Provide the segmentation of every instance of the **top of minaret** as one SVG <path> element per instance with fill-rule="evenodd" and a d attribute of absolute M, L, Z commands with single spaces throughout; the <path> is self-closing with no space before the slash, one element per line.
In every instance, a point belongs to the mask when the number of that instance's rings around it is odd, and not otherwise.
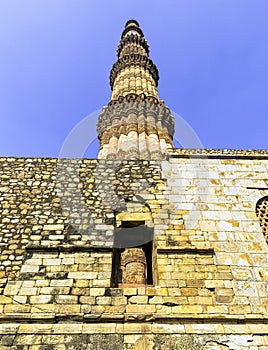
<path fill-rule="evenodd" d="M 113 91 L 118 87 L 118 79 L 120 82 L 120 78 L 123 72 L 134 65 L 143 69 L 148 72 L 151 78 L 155 82 L 152 82 L 152 91 L 158 86 L 159 75 L 158 70 L 154 63 L 149 57 L 149 47 L 147 42 L 144 37 L 143 33 L 139 26 L 139 24 L 136 20 L 132 19 L 126 22 L 125 27 L 122 33 L 121 38 L 117 50 L 117 55 L 118 59 L 114 64 L 111 70 L 110 75 L 110 84 Z M 142 91 L 139 93 L 144 92 L 147 96 L 151 95 L 158 99 L 157 91 L 154 91 L 153 94 L 148 94 L 148 91 Z M 137 77 L 138 71 L 133 75 L 133 79 Z M 131 89 L 129 85 L 129 93 L 133 93 L 132 89 Z M 114 100 L 114 93 L 111 100 Z M 128 93 L 124 90 L 124 94 Z"/>
<path fill-rule="evenodd" d="M 127 21 L 125 25 L 125 28 L 131 26 L 132 25 L 136 25 L 134 26 L 139 27 L 139 25 L 138 21 L 134 19 L 131 19 Z"/>
<path fill-rule="evenodd" d="M 131 34 L 133 34 L 144 37 L 142 30 L 140 28 L 139 24 L 136 20 L 132 19 L 128 21 L 127 21 L 125 25 L 125 28 L 121 36 L 121 40 L 124 36 Z"/>
<path fill-rule="evenodd" d="M 104 107 L 99 117 L 97 128 L 100 142 L 100 149 L 98 158 L 115 159 L 159 159 L 164 156 L 167 151 L 173 148 L 172 138 L 174 133 L 174 121 L 170 111 L 163 101 L 159 99 L 157 88 L 159 78 L 158 69 L 149 56 L 149 46 L 140 27 L 138 21 L 131 19 L 125 24 L 117 50 L 117 59 L 112 68 L 110 74 L 110 83 L 112 94 L 107 107 Z"/>

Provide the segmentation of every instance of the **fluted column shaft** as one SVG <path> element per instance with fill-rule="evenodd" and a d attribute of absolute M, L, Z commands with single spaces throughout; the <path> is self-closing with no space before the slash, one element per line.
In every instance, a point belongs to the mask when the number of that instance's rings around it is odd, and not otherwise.
<path fill-rule="evenodd" d="M 170 111 L 159 98 L 157 88 L 159 77 L 157 68 L 149 57 L 149 48 L 139 24 L 134 20 L 130 20 L 126 24 L 125 28 L 122 34 L 117 53 L 118 60 L 114 64 L 110 73 L 110 83 L 112 91 L 112 95 L 107 107 L 104 107 L 99 117 L 97 128 L 100 142 L 100 149 L 98 157 L 102 159 L 120 159 L 124 158 L 131 159 L 157 159 L 162 157 L 169 149 L 173 147 L 172 141 L 172 137 L 174 133 L 174 121 Z"/>

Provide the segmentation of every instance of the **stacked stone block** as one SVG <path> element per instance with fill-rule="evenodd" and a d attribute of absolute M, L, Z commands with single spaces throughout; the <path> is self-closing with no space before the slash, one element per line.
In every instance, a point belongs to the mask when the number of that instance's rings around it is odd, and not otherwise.
<path fill-rule="evenodd" d="M 111 161 L 80 159 L 61 160 L 40 158 L 1 158 L 1 197 L 1 292 L 0 296 L 1 342 L 2 349 L 87 349 L 93 348 L 106 349 L 109 343 L 113 349 L 183 349 L 186 345 L 190 349 L 267 349 L 268 283 L 268 254 L 267 243 L 255 210 L 257 202 L 267 195 L 267 181 L 268 159 L 267 152 L 195 150 L 176 150 L 165 161 L 123 161 L 115 164 Z M 112 287 L 111 283 L 114 233 L 126 221 L 142 221 L 154 231 L 153 258 L 153 283 L 149 285 Z"/>

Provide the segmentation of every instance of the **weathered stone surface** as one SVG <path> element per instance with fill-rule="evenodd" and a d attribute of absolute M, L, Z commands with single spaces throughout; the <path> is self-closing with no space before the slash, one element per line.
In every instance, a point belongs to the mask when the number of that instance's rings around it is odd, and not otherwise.
<path fill-rule="evenodd" d="M 114 135 L 129 142 L 130 148 L 136 147 L 139 133 L 141 150 L 149 142 L 156 159 L 120 160 L 124 154 L 133 154 L 123 141 L 119 159 L 98 159 L 0 158 L 0 320 L 0 348 L 12 350 L 118 349 L 126 350 L 207 349 L 236 349 L 263 350 L 268 348 L 268 305 L 267 191 L 268 151 L 213 150 L 179 149 L 170 151 L 167 160 L 159 159 L 155 141 L 162 138 L 162 148 L 171 142 L 172 118 L 167 107 L 161 108 L 153 76 L 145 78 L 146 74 L 153 74 L 153 65 L 146 59 L 141 63 L 141 53 L 148 54 L 145 41 L 137 39 L 124 39 L 127 46 L 121 45 L 119 55 L 125 56 L 134 48 L 138 49 L 136 60 L 143 65 L 149 64 L 147 71 L 137 72 L 137 82 L 128 76 L 124 79 L 125 74 L 133 74 L 134 66 L 124 67 L 125 63 L 117 64 L 114 81 L 117 86 L 112 97 L 115 106 L 119 104 L 119 95 L 134 108 L 128 108 L 126 117 L 130 122 L 120 130 L 114 119 L 118 106 L 104 110 L 101 118 L 115 127 L 107 133 L 100 128 L 101 143 L 116 148 Z M 137 224 L 145 227 L 153 233 L 145 243 L 143 234 L 141 242 L 127 247 L 116 240 L 118 231 L 126 227 L 131 239 L 131 228 Z M 144 121 L 144 112 L 134 114 L 136 101 L 140 98 L 150 104 L 148 117 L 158 123 L 158 117 L 167 117 L 156 126 L 144 125 L 136 128 L 138 114 Z M 137 91 L 145 84 L 152 97 L 140 95 Z M 130 97 L 126 92 L 131 86 L 135 90 Z M 145 79 L 138 84 L 138 78 Z"/>
<path fill-rule="evenodd" d="M 121 254 L 121 258 L 122 280 L 122 284 L 145 284 L 146 280 L 146 259 L 144 251 L 140 248 L 128 248 Z"/>

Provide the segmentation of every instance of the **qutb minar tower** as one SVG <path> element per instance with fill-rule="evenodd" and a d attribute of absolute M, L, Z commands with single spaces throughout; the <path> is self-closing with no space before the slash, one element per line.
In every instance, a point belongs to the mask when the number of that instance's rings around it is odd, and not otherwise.
<path fill-rule="evenodd" d="M 157 68 L 149 57 L 149 48 L 147 43 L 137 21 L 135 20 L 129 20 L 126 24 L 117 51 L 118 60 L 114 64 L 110 73 L 110 83 L 112 91 L 112 95 L 107 107 L 105 107 L 100 115 L 97 127 L 98 135 L 100 142 L 100 149 L 98 158 L 103 159 L 161 159 L 168 150 L 173 148 L 172 139 L 174 132 L 174 120 L 169 109 L 159 97 L 157 89 L 159 77 Z"/>

